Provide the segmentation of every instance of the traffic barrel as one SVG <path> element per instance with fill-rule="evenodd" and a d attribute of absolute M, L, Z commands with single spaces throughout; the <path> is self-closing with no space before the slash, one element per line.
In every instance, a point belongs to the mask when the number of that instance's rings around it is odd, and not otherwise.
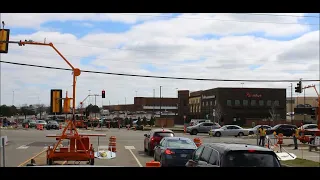
<path fill-rule="evenodd" d="M 200 138 L 194 138 L 194 142 L 198 148 L 202 143 L 202 142 Z"/>
<path fill-rule="evenodd" d="M 161 166 L 160 162 L 156 161 L 151 161 L 146 163 L 146 167 L 161 167 Z"/>
<path fill-rule="evenodd" d="M 109 139 L 109 146 L 108 150 L 112 152 L 116 152 L 116 137 L 115 136 L 111 136 Z"/>

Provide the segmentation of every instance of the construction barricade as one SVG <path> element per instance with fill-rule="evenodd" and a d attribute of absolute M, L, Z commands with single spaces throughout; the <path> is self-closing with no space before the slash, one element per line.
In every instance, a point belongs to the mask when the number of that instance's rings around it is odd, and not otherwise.
<path fill-rule="evenodd" d="M 161 167 L 161 166 L 160 162 L 156 161 L 151 161 L 146 163 L 146 167 Z"/>

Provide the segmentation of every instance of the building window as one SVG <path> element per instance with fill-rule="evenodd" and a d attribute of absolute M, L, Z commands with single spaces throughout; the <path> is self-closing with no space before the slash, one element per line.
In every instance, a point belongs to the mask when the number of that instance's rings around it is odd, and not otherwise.
<path fill-rule="evenodd" d="M 208 100 L 206 103 L 206 106 L 210 105 L 209 104 Z"/>
<path fill-rule="evenodd" d="M 274 100 L 274 105 L 277 106 L 279 106 L 280 105 L 278 100 L 276 100 L 275 102 Z"/>
<path fill-rule="evenodd" d="M 227 100 L 227 106 L 232 106 L 232 101 L 231 100 Z"/>
<path fill-rule="evenodd" d="M 243 104 L 244 106 L 248 106 L 248 100 L 243 100 Z"/>
<path fill-rule="evenodd" d="M 235 100 L 235 106 L 240 106 L 240 100 Z"/>
<path fill-rule="evenodd" d="M 213 104 L 212 100 L 211 102 L 210 100 L 210 106 L 214 105 Z"/>
<path fill-rule="evenodd" d="M 213 104 L 215 107 L 216 103 L 216 100 L 214 100 Z"/>
<path fill-rule="evenodd" d="M 268 100 L 267 102 L 267 106 L 271 106 L 271 100 Z"/>
<path fill-rule="evenodd" d="M 205 102 L 202 102 L 202 106 L 205 106 Z"/>
<path fill-rule="evenodd" d="M 259 104 L 260 106 L 264 106 L 264 101 L 263 100 L 259 100 Z"/>
<path fill-rule="evenodd" d="M 251 106 L 256 106 L 256 100 L 251 100 Z"/>

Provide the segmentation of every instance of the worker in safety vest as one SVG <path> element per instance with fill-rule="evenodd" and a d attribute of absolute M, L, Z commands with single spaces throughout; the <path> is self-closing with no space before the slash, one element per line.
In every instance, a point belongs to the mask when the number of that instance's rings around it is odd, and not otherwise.
<path fill-rule="evenodd" d="M 293 134 L 292 137 L 293 135 L 294 147 L 295 150 L 298 149 L 298 144 L 297 140 L 299 137 L 299 133 L 300 133 L 299 129 L 296 129 Z"/>
<path fill-rule="evenodd" d="M 265 146 L 266 131 L 266 129 L 265 129 L 261 126 L 259 129 L 259 133 L 260 137 L 259 144 L 261 146 Z"/>

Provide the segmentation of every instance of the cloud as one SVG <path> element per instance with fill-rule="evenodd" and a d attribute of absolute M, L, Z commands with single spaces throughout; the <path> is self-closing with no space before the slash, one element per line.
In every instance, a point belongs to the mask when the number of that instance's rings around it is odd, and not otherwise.
<path fill-rule="evenodd" d="M 17 28 L 22 31 L 11 36 L 10 40 L 28 40 L 52 42 L 55 46 L 74 66 L 84 70 L 103 71 L 118 73 L 182 77 L 224 79 L 271 79 L 275 80 L 284 79 L 319 79 L 319 28 L 312 31 L 310 26 L 302 24 L 308 20 L 288 14 L 283 16 L 236 14 L 177 14 L 173 15 L 147 14 L 46 14 L 6 14 L 2 17 L 11 29 Z M 83 73 L 77 78 L 77 90 L 76 105 L 85 98 L 89 91 L 96 94 L 100 94 L 102 89 L 106 90 L 106 99 L 97 98 L 97 105 L 124 103 L 125 99 L 127 103 L 132 103 L 137 90 L 137 96 L 153 96 L 153 88 L 159 97 L 159 86 L 163 87 L 162 94 L 167 97 L 177 97 L 176 88 L 194 90 L 218 87 L 241 87 L 240 82 L 212 82 L 142 78 Z M 71 96 L 72 84 L 71 71 L 63 71 L 11 65 L 1 63 L 1 104 L 11 104 L 13 89 L 15 93 L 15 105 L 40 102 L 48 104 L 49 100 L 50 89 L 59 89 L 68 90 Z M 9 54 L 2 54 L 2 60 L 7 61 L 58 67 L 69 68 L 62 58 L 50 47 L 26 45 L 21 47 L 15 44 L 10 44 Z M 93 31 L 80 37 L 73 33 L 66 33 L 65 26 L 44 30 L 40 28 L 42 24 L 54 21 L 73 21 L 76 29 L 80 26 L 93 25 L 97 22 L 106 22 L 115 21 L 123 23 L 129 30 L 117 32 Z M 291 83 L 244 83 L 244 87 L 270 87 L 287 88 Z M 34 32 L 21 30 L 34 27 Z M 307 95 L 315 95 L 314 91 L 308 91 Z M 93 98 L 89 102 L 94 103 Z"/>

